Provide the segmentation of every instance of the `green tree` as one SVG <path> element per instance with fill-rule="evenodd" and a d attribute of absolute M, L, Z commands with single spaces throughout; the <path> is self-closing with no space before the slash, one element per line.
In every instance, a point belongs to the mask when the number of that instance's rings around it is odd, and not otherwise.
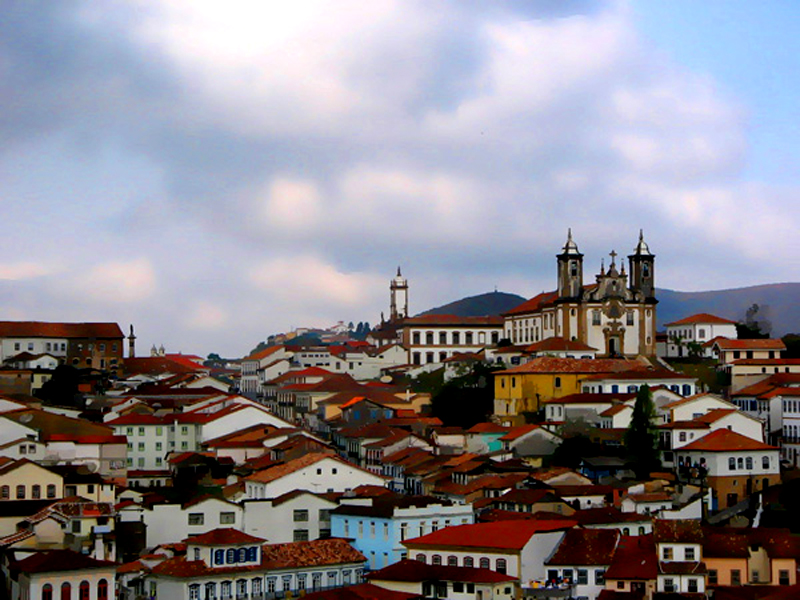
<path fill-rule="evenodd" d="M 442 420 L 444 426 L 456 426 L 466 428 L 487 420 L 493 411 L 494 390 L 493 383 L 493 372 L 496 368 L 477 361 L 466 374 L 452 379 L 443 385 L 432 398 L 432 414 Z"/>
<path fill-rule="evenodd" d="M 633 469 L 638 478 L 645 478 L 654 470 L 660 468 L 657 430 L 654 424 L 655 408 L 649 386 L 643 384 L 638 391 L 630 424 L 625 434 L 624 442 L 626 450 L 630 458 Z"/>

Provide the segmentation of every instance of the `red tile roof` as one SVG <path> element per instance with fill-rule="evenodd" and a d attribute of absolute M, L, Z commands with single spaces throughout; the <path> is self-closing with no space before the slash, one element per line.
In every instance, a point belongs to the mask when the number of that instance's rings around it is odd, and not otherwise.
<path fill-rule="evenodd" d="M 536 357 L 528 362 L 506 370 L 496 371 L 495 374 L 524 374 L 547 373 L 616 373 L 633 370 L 647 371 L 648 366 L 636 361 L 623 359 L 579 359 L 552 357 Z"/>
<path fill-rule="evenodd" d="M 245 544 L 264 543 L 264 539 L 247 534 L 234 528 L 219 528 L 202 534 L 191 536 L 183 541 L 189 544 L 207 546 L 242 545 Z"/>
<path fill-rule="evenodd" d="M 284 348 L 283 346 L 277 345 L 275 346 L 271 346 L 261 350 L 253 353 L 241 360 L 244 361 L 259 361 L 270 356 L 275 353 Z"/>
<path fill-rule="evenodd" d="M 617 394 L 593 393 L 576 393 L 557 398 L 546 399 L 541 403 L 546 404 L 612 404 L 618 401 L 632 398 L 636 394 L 625 394 L 621 395 Z"/>
<path fill-rule="evenodd" d="M 620 537 L 620 532 L 616 529 L 572 529 L 567 531 L 552 557 L 545 563 L 549 566 L 585 566 L 590 565 L 594 566 L 609 565 Z"/>
<path fill-rule="evenodd" d="M 394 591 L 377 586 L 370 583 L 363 583 L 361 584 L 339 588 L 335 588 L 322 591 L 309 593 L 302 597 L 306 600 L 415 600 L 422 599 L 421 594 Z"/>
<path fill-rule="evenodd" d="M 660 519 L 655 519 L 653 526 L 653 535 L 655 543 L 703 543 L 704 535 L 700 521 L 692 519 L 672 519 L 668 520 Z"/>
<path fill-rule="evenodd" d="M 764 450 L 777 450 L 777 448 L 752 439 L 728 429 L 718 429 L 687 445 L 677 450 L 680 451 L 741 451 Z"/>
<path fill-rule="evenodd" d="M 716 341 L 716 345 L 723 350 L 778 350 L 782 351 L 786 349 L 784 342 L 780 339 L 735 339 L 721 338 Z"/>
<path fill-rule="evenodd" d="M 643 536 L 622 536 L 620 540 L 610 565 L 605 574 L 606 580 L 656 580 L 658 572 L 656 549 L 652 534 Z"/>
<path fill-rule="evenodd" d="M 693 420 L 698 421 L 704 423 L 713 423 L 725 417 L 734 413 L 739 413 L 740 411 L 733 409 L 713 409 L 708 412 Z"/>
<path fill-rule="evenodd" d="M 509 431 L 508 428 L 494 423 L 488 422 L 481 422 L 483 423 L 478 423 L 467 430 L 467 433 L 481 433 L 496 434 L 501 433 L 505 434 Z"/>
<path fill-rule="evenodd" d="M 15 567 L 23 573 L 41 573 L 75 571 L 81 571 L 91 569 L 115 569 L 117 564 L 107 561 L 97 560 L 85 555 L 66 549 L 60 549 L 37 553 L 15 563 Z"/>
<path fill-rule="evenodd" d="M 513 427 L 511 429 L 507 434 L 500 438 L 501 441 L 513 441 L 535 430 L 540 428 L 540 425 L 532 424 L 527 424 L 529 425 L 524 425 Z"/>
<path fill-rule="evenodd" d="M 736 324 L 736 322 L 731 320 L 720 317 L 707 313 L 699 313 L 664 325 L 667 327 L 680 325 L 699 324 Z"/>
<path fill-rule="evenodd" d="M 524 348 L 524 351 L 529 353 L 544 352 L 574 351 L 577 352 L 596 352 L 597 349 L 576 340 L 568 340 L 562 337 L 550 337 L 535 343 L 531 344 Z"/>
<path fill-rule="evenodd" d="M 0 321 L 0 337 L 5 338 L 33 337 L 78 339 L 89 338 L 124 338 L 123 333 L 117 323 L 82 323 L 15 321 Z"/>
<path fill-rule="evenodd" d="M 563 519 L 546 521 L 541 520 L 533 521 L 503 521 L 446 527 L 435 532 L 403 542 L 408 548 L 429 547 L 453 547 L 488 548 L 512 550 L 520 550 L 526 545 L 536 533 L 543 533 L 570 529 L 577 524 L 574 520 Z"/>
<path fill-rule="evenodd" d="M 505 316 L 510 316 L 529 313 L 537 311 L 553 302 L 558 296 L 557 290 L 550 292 L 543 292 L 512 309 L 502 314 Z"/>

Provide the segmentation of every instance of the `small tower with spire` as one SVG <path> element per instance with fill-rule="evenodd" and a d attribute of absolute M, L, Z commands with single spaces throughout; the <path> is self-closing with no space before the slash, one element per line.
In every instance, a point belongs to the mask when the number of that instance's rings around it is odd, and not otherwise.
<path fill-rule="evenodd" d="M 400 267 L 398 265 L 396 277 L 390 282 L 390 322 L 397 321 L 408 317 L 408 281 L 402 276 Z"/>
<path fill-rule="evenodd" d="M 654 266 L 654 260 L 655 256 L 651 253 L 647 244 L 644 240 L 643 231 L 640 229 L 639 241 L 632 254 L 628 256 L 630 267 L 630 286 L 632 290 L 640 292 L 644 300 L 653 302 L 655 299 Z"/>
<path fill-rule="evenodd" d="M 581 295 L 583 284 L 583 256 L 579 251 L 577 245 L 573 240 L 570 227 L 568 230 L 567 240 L 562 250 L 562 254 L 557 255 L 558 269 L 558 297 L 561 299 L 578 299 Z"/>
<path fill-rule="evenodd" d="M 135 358 L 135 343 L 136 337 L 134 333 L 134 328 L 132 324 L 130 326 L 130 333 L 128 337 L 128 358 Z"/>

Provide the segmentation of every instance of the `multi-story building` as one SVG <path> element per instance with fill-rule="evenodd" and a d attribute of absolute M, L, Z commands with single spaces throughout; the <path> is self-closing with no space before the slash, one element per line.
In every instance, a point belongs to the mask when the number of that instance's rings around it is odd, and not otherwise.
<path fill-rule="evenodd" d="M 474 520 L 472 506 L 455 504 L 430 497 L 406 497 L 401 497 L 343 500 L 340 506 L 331 512 L 331 532 L 333 536 L 351 539 L 354 546 L 368 559 L 370 568 L 377 569 L 396 563 L 406 557 L 407 552 L 402 544 L 405 540 L 454 525 L 472 524 Z"/>
<path fill-rule="evenodd" d="M 424 315 L 403 320 L 402 346 L 408 350 L 408 363 L 415 365 L 439 364 L 456 354 L 476 352 L 490 345 L 496 345 L 502 336 L 503 330 L 503 319 L 499 317 L 465 317 L 453 315 Z"/>
<path fill-rule="evenodd" d="M 653 538 L 655 542 L 658 564 L 656 591 L 665 593 L 694 594 L 704 594 L 706 586 L 706 567 L 703 561 L 702 550 L 703 532 L 699 520 L 677 520 L 654 520 Z"/>
<path fill-rule="evenodd" d="M 669 358 L 689 356 L 695 352 L 703 356 L 711 356 L 711 341 L 717 338 L 737 339 L 736 322 L 706 313 L 700 313 L 666 324 L 667 342 L 664 349 L 664 356 Z"/>
<path fill-rule="evenodd" d="M 122 365 L 124 336 L 117 323 L 59 323 L 2 321 L 0 325 L 0 362 L 23 352 L 38 354 L 49 353 L 64 363 L 82 368 L 89 367 L 104 370 L 115 370 Z"/>
<path fill-rule="evenodd" d="M 559 337 L 580 342 L 597 350 L 600 357 L 656 355 L 656 304 L 654 276 L 654 258 L 640 232 L 639 242 L 629 257 L 630 277 L 626 274 L 624 264 L 618 268 L 615 252 L 611 252 L 611 261 L 607 271 L 602 265 L 594 285 L 583 285 L 583 258 L 570 232 L 561 254 L 557 255 L 558 273 L 556 291 L 542 293 L 504 314 L 504 337 L 516 345 L 531 344 L 552 337 Z"/>

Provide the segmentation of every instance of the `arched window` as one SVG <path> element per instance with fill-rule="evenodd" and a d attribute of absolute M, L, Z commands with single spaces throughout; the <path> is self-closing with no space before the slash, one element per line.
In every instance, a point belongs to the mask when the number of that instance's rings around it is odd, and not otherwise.
<path fill-rule="evenodd" d="M 79 585 L 79 600 L 89 600 L 90 596 L 90 585 L 88 581 L 84 580 Z"/>
<path fill-rule="evenodd" d="M 426 556 L 423 554 L 418 554 L 415 556 L 415 560 L 420 561 L 418 562 L 426 563 Z"/>
<path fill-rule="evenodd" d="M 432 564 L 435 565 L 441 565 L 442 563 L 442 559 L 440 555 L 436 554 L 435 553 L 432 557 Z"/>
<path fill-rule="evenodd" d="M 16 490 L 16 499 L 25 499 L 26 493 L 26 486 L 24 485 L 17 485 Z"/>
<path fill-rule="evenodd" d="M 729 470 L 732 471 L 736 470 L 736 459 L 733 457 L 729 457 Z"/>
<path fill-rule="evenodd" d="M 507 570 L 507 564 L 506 559 L 501 558 L 497 558 L 499 559 L 496 559 L 496 569 L 495 569 L 498 573 L 505 574 L 506 574 Z"/>
<path fill-rule="evenodd" d="M 447 559 L 447 565 L 450 566 L 458 566 L 458 560 L 457 556 L 453 555 L 449 555 Z"/>
<path fill-rule="evenodd" d="M 464 557 L 463 561 L 464 567 L 470 567 L 470 568 L 474 567 L 474 561 L 473 557 L 467 556 L 468 557 Z"/>
<path fill-rule="evenodd" d="M 53 600 L 53 589 L 52 585 L 48 583 L 42 587 L 41 600 Z"/>
<path fill-rule="evenodd" d="M 488 558 L 484 557 L 480 559 L 479 564 L 480 568 L 489 569 L 490 567 L 490 561 Z"/>
<path fill-rule="evenodd" d="M 227 551 L 226 557 L 227 563 L 232 564 L 236 562 L 237 560 L 237 551 L 235 548 L 231 548 L 227 550 Z"/>
<path fill-rule="evenodd" d="M 630 532 L 629 533 L 629 529 L 630 528 L 624 527 L 622 531 L 622 533 L 624 536 L 628 536 Z"/>
<path fill-rule="evenodd" d="M 41 486 L 35 483 L 32 487 L 32 498 L 35 499 L 40 499 L 41 497 Z"/>
<path fill-rule="evenodd" d="M 691 385 L 685 383 L 682 387 L 682 395 L 687 397 L 691 395 L 692 392 Z"/>
<path fill-rule="evenodd" d="M 64 582 L 61 587 L 61 600 L 71 600 L 71 584 L 68 582 Z"/>
<path fill-rule="evenodd" d="M 47 487 L 47 498 L 50 499 L 55 498 L 56 494 L 56 485 L 54 484 L 48 484 Z"/>
<path fill-rule="evenodd" d="M 102 579 L 98 582 L 97 591 L 97 600 L 108 600 L 108 582 L 106 579 Z"/>
<path fill-rule="evenodd" d="M 749 457 L 746 457 L 746 469 L 751 470 L 753 469 L 753 459 L 751 456 L 747 456 Z"/>
<path fill-rule="evenodd" d="M 190 584 L 189 587 L 189 600 L 199 600 L 200 592 L 200 584 Z"/>
<path fill-rule="evenodd" d="M 6 500 L 10 498 L 10 487 L 7 485 L 3 485 L 0 489 L 0 499 Z"/>
<path fill-rule="evenodd" d="M 214 552 L 214 564 L 219 565 L 224 564 L 225 560 L 225 549 L 215 549 Z M 199 561 L 199 555 L 194 559 Z M 200 549 L 195 548 L 196 551 Z"/>
<path fill-rule="evenodd" d="M 205 600 L 214 600 L 216 597 L 216 582 L 210 582 L 205 584 Z"/>
<path fill-rule="evenodd" d="M 743 457 L 738 457 L 737 462 L 737 468 L 741 470 L 742 469 L 744 469 L 744 462 Z"/>

